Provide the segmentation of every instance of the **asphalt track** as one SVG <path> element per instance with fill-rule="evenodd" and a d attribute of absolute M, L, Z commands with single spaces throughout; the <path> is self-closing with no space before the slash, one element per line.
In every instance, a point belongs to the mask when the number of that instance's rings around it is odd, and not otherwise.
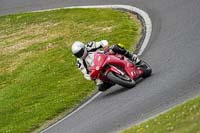
<path fill-rule="evenodd" d="M 117 86 L 100 95 L 80 111 L 45 132 L 52 133 L 99 133 L 116 132 L 120 130 L 142 121 L 168 109 L 173 106 L 195 96 L 199 96 L 200 92 L 200 31 L 200 0 L 65 0 L 47 0 L 43 1 L 31 0 L 0 0 L 0 15 L 27 11 L 44 9 L 79 5 L 98 5 L 119 4 L 136 6 L 148 12 L 153 23 L 153 32 L 147 50 L 143 53 L 142 58 L 150 63 L 153 69 L 153 75 L 147 79 L 138 84 L 135 88 L 127 89 Z"/>

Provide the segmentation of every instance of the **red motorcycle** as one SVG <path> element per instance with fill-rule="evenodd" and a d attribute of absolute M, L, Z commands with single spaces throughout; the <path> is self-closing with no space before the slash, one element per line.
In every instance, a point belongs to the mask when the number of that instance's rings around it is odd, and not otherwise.
<path fill-rule="evenodd" d="M 134 65 L 130 60 L 122 55 L 118 54 L 114 54 L 109 52 L 105 53 L 101 52 L 95 52 L 94 57 L 94 65 L 89 68 L 90 74 L 91 79 L 96 80 L 94 79 L 99 79 L 105 82 L 117 84 L 127 88 L 131 88 L 135 86 L 136 82 L 135 81 L 140 78 L 145 78 L 150 76 L 152 72 L 150 65 L 145 62 L 141 60 L 139 64 L 138 65 Z"/>

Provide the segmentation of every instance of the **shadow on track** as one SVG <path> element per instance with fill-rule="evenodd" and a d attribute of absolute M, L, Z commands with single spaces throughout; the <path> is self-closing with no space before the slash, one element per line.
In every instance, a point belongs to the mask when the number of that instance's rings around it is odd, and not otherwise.
<path fill-rule="evenodd" d="M 103 98 L 108 98 L 108 97 L 117 95 L 129 90 L 133 88 L 125 88 L 120 86 L 116 86 L 118 87 L 111 88 L 108 90 L 107 91 L 109 92 L 104 93 L 106 94 L 101 97 Z M 117 88 L 117 89 L 116 90 L 116 88 Z"/>
<path fill-rule="evenodd" d="M 135 88 L 136 87 L 137 87 L 138 84 L 141 84 L 139 83 L 143 81 L 146 79 L 141 78 L 136 81 L 136 86 L 135 87 L 131 88 L 127 88 L 117 85 L 114 86 L 107 90 L 101 97 L 104 98 L 108 98 L 108 97 L 117 95 L 130 90 Z M 153 75 L 154 74 L 150 75 L 153 76 Z"/>

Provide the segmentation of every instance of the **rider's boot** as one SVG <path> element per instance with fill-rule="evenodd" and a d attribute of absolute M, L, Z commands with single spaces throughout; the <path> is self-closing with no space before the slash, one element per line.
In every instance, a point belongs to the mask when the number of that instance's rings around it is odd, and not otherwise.
<path fill-rule="evenodd" d="M 133 54 L 128 51 L 121 45 L 119 44 L 115 44 L 117 45 L 113 45 L 111 49 L 116 53 L 118 53 L 124 55 L 126 57 L 135 64 L 135 65 L 140 63 L 140 60 L 136 54 Z"/>
<path fill-rule="evenodd" d="M 136 65 L 140 63 L 141 60 L 139 58 L 136 54 L 131 54 L 130 52 L 126 51 L 127 52 L 123 55 L 126 57 L 130 60 Z"/>

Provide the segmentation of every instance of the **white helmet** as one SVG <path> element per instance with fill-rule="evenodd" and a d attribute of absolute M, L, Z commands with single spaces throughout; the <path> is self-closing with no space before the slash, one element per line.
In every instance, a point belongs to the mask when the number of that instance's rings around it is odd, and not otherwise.
<path fill-rule="evenodd" d="M 81 42 L 79 41 L 75 41 L 72 46 L 72 53 L 78 58 L 83 58 L 84 60 L 85 56 L 86 58 L 87 52 L 85 45 Z"/>

